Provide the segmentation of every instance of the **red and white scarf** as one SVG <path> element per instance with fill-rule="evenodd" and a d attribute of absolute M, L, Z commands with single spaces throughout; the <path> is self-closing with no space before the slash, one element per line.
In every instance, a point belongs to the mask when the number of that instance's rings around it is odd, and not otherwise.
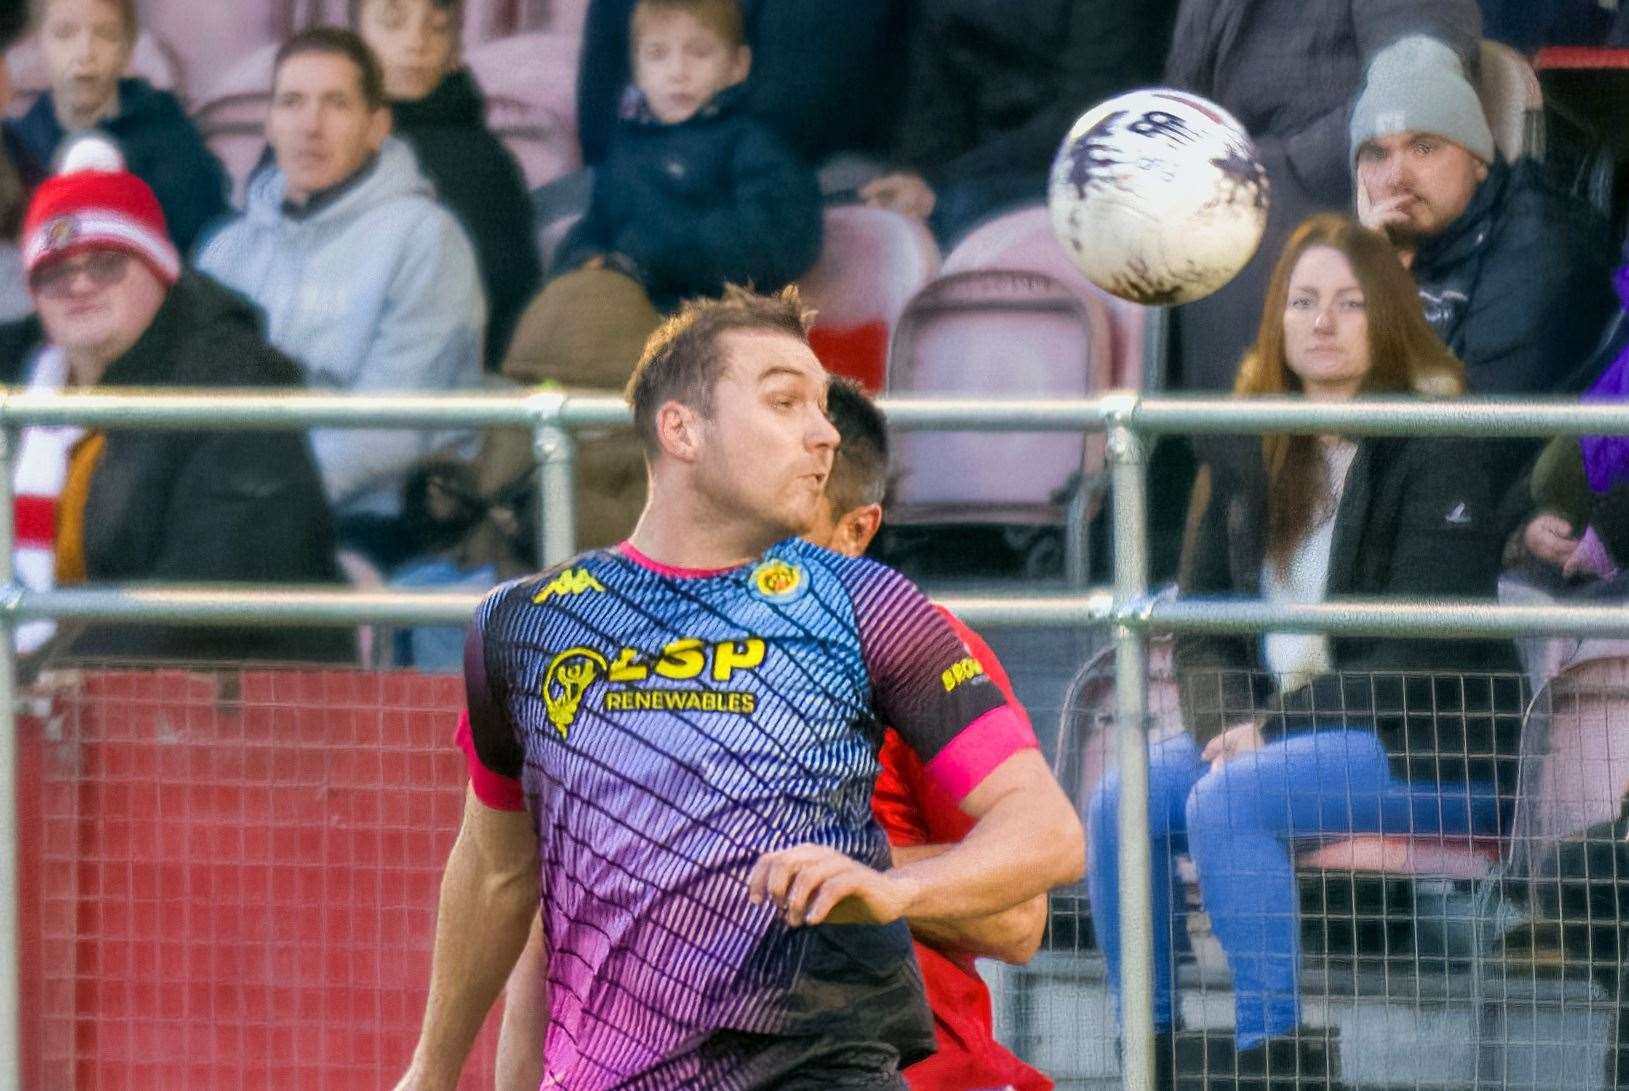
<path fill-rule="evenodd" d="M 57 505 L 67 479 L 72 451 L 87 432 L 78 426 L 29 427 L 23 431 L 14 471 L 16 541 L 14 559 L 16 577 L 25 589 L 40 591 L 51 590 L 55 584 Z M 50 347 L 38 354 L 28 388 L 29 393 L 58 393 L 66 386 L 68 369 L 65 353 Z M 36 620 L 23 623 L 16 631 L 17 650 L 25 655 L 40 648 L 56 633 L 55 621 Z"/>

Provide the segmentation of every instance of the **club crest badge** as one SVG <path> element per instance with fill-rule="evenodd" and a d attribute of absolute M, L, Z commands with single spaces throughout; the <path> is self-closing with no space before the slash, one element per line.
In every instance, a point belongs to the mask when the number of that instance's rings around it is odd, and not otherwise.
<path fill-rule="evenodd" d="M 779 559 L 764 561 L 753 569 L 749 576 L 750 589 L 754 596 L 765 602 L 776 605 L 782 605 L 795 601 L 806 592 L 808 585 L 807 575 L 802 566 Z"/>

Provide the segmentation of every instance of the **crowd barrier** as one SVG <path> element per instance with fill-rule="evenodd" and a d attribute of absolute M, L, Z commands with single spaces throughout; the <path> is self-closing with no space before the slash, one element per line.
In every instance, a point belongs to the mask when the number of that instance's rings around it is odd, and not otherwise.
<path fill-rule="evenodd" d="M 20 849 L 0 856 L 0 1088 L 257 1085 L 243 1067 L 250 1057 L 268 1086 L 369 1087 L 403 1059 L 417 1021 L 437 873 L 456 820 L 458 769 L 444 742 L 459 695 L 451 681 L 346 673 L 281 678 L 276 672 L 182 673 L 96 669 L 45 695 L 17 686 L 14 656 L 0 656 L 0 842 Z M 1147 797 L 1151 634 L 1174 632 L 1404 633 L 1429 636 L 1629 635 L 1629 616 L 1618 606 L 1503 607 L 1483 602 L 1336 601 L 1296 607 L 1151 598 L 1147 570 L 1147 442 L 1160 434 L 1336 431 L 1348 435 L 1629 435 L 1629 408 L 1598 403 L 1366 401 L 1340 404 L 1112 395 L 1071 402 L 896 401 L 883 404 L 893 427 L 972 431 L 1105 430 L 1113 483 L 1114 586 L 1042 595 L 945 597 L 944 602 L 975 626 L 1109 627 L 1113 640 L 1112 734 L 1121 783 L 1119 893 L 1123 929 L 1123 1086 L 1152 1087 L 1151 937 Z M 10 481 L 17 429 L 66 422 L 94 428 L 530 428 L 536 437 L 544 561 L 571 554 L 572 430 L 626 422 L 620 401 L 562 396 L 355 397 L 114 391 L 53 396 L 0 396 L 0 613 L 7 630 L 30 618 L 267 625 L 455 623 L 468 617 L 476 596 L 462 594 L 155 587 L 24 590 L 13 579 Z M 1055 1025 L 1039 1039 L 1041 1052 L 1072 1047 Z M 20 924 L 39 942 L 19 950 Z M 21 986 L 26 974 L 32 988 L 25 1019 Z M 1025 1011 L 1021 991 L 1002 1018 Z"/>

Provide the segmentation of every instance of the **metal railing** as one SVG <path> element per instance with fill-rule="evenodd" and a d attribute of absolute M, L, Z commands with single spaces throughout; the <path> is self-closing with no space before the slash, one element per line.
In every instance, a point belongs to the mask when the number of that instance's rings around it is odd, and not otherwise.
<path fill-rule="evenodd" d="M 1120 777 L 1123 1060 L 1126 1087 L 1142 1091 L 1153 1086 L 1153 1023 L 1146 750 L 1147 635 L 1166 631 L 1251 633 L 1272 630 L 1346 634 L 1474 635 L 1579 634 L 1629 636 L 1629 611 L 1610 606 L 1515 607 L 1468 601 L 1393 602 L 1353 599 L 1292 607 L 1243 602 L 1155 601 L 1148 592 L 1147 440 L 1165 434 L 1288 432 L 1334 432 L 1354 436 L 1529 436 L 1629 434 L 1629 406 L 1567 402 L 1367 400 L 1342 404 L 1148 396 L 1117 392 L 1077 401 L 887 401 L 882 405 L 894 429 L 1106 432 L 1113 492 L 1113 587 L 1044 595 L 945 596 L 943 603 L 974 625 L 1066 627 L 1112 623 L 1116 653 Z M 12 471 L 17 430 L 31 426 L 71 424 L 103 429 L 508 428 L 530 429 L 538 464 L 540 554 L 547 565 L 573 553 L 573 430 L 626 424 L 626 407 L 617 399 L 556 394 L 363 397 L 268 393 L 102 391 L 59 395 L 0 395 L 0 624 L 6 652 L 0 656 L 0 845 L 16 845 L 16 680 L 12 633 L 18 622 L 39 618 L 189 624 L 312 625 L 447 623 L 466 621 L 479 596 L 461 593 L 244 588 L 94 587 L 33 591 L 17 586 L 13 565 Z M 17 853 L 0 853 L 0 1089 L 21 1087 Z"/>

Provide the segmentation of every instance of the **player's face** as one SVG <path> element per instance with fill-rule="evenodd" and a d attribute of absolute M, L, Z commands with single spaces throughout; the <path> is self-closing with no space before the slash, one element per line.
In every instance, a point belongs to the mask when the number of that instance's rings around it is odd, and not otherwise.
<path fill-rule="evenodd" d="M 1439 234 L 1465 211 L 1489 168 L 1460 145 L 1434 134 L 1406 132 L 1371 140 L 1358 151 L 1358 183 L 1366 188 L 1371 204 L 1402 197 L 1399 210 L 1407 220 L 1388 229 L 1395 240 L 1409 242 Z"/>
<path fill-rule="evenodd" d="M 1300 379 L 1307 397 L 1322 400 L 1349 399 L 1359 391 L 1370 367 L 1368 326 L 1365 296 L 1347 258 L 1334 248 L 1318 246 L 1303 252 L 1292 273 L 1284 313 L 1284 348 L 1289 369 Z"/>
<path fill-rule="evenodd" d="M 387 96 L 394 101 L 416 101 L 428 97 L 456 65 L 459 43 L 459 29 L 451 12 L 438 7 L 429 0 L 370 0 L 362 6 L 358 30 L 379 58 L 384 73 Z"/>
<path fill-rule="evenodd" d="M 361 69 L 346 56 L 312 51 L 289 57 L 277 72 L 266 134 L 286 179 L 288 198 L 297 202 L 351 178 L 380 149 L 390 130 L 390 113 L 386 108 L 371 109 L 364 94 Z"/>
<path fill-rule="evenodd" d="M 696 464 L 699 484 L 713 496 L 720 511 L 736 513 L 772 538 L 807 533 L 818 517 L 839 436 L 824 413 L 828 376 L 809 347 L 791 336 L 775 332 L 739 331 L 723 334 L 719 342 L 726 361 L 713 390 L 712 411 L 704 426 L 705 440 Z"/>
<path fill-rule="evenodd" d="M 645 11 L 638 14 L 635 25 L 634 79 L 656 118 L 665 124 L 675 124 L 688 119 L 720 92 L 745 80 L 750 70 L 750 50 L 744 46 L 731 46 L 717 32 L 686 11 Z"/>
<path fill-rule="evenodd" d="M 44 9 L 39 38 L 57 106 L 77 114 L 93 114 L 105 107 L 115 94 L 117 83 L 130 58 L 133 43 L 118 7 L 106 0 L 52 0 Z"/>

